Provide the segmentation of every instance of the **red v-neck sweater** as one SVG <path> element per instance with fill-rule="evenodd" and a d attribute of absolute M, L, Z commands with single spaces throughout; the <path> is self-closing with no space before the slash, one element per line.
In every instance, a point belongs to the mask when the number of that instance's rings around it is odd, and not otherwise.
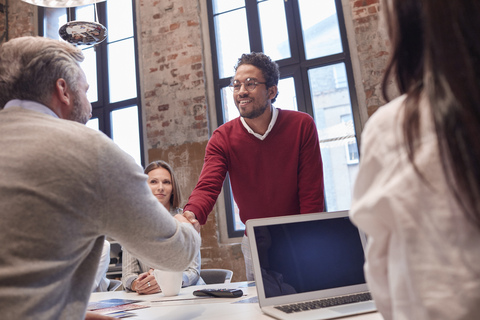
<path fill-rule="evenodd" d="M 279 109 L 278 117 L 272 130 L 263 141 L 248 133 L 239 118 L 229 121 L 215 130 L 207 145 L 203 168 L 199 180 L 183 210 L 193 212 L 201 224 L 205 224 L 208 215 L 212 210 L 220 192 L 227 172 L 229 173 L 233 195 L 239 209 L 239 214 L 243 224 L 249 219 L 305 213 L 320 212 L 324 210 L 324 190 L 322 162 L 317 131 L 313 118 L 306 113 Z"/>

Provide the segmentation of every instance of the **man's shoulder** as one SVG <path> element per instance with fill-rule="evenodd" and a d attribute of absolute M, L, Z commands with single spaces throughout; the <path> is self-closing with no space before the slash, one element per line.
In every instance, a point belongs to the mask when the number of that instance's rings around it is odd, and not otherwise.
<path fill-rule="evenodd" d="M 314 126 L 314 120 L 312 116 L 304 112 L 299 111 L 289 110 L 278 109 L 279 111 L 277 122 L 281 123 L 291 128 L 296 127 L 307 127 Z"/>
<path fill-rule="evenodd" d="M 234 119 L 229 121 L 215 129 L 209 139 L 207 149 L 214 150 L 211 148 L 217 148 L 217 150 L 221 150 L 225 151 L 236 141 L 243 140 L 244 136 L 248 134 L 239 117 Z"/>
<path fill-rule="evenodd" d="M 60 119 L 56 118 L 52 118 L 51 121 L 55 123 L 56 128 L 59 130 L 65 131 L 65 137 L 71 139 L 79 139 L 84 140 L 87 142 L 92 143 L 95 141 L 100 141 L 101 144 L 106 143 L 110 145 L 111 139 L 107 137 L 104 133 L 98 130 L 93 129 L 83 124 L 70 120 Z"/>
<path fill-rule="evenodd" d="M 309 121 L 313 119 L 310 115 L 304 112 L 300 111 L 283 109 L 277 108 L 279 112 L 278 116 L 284 118 L 292 119 L 290 118 L 304 119 Z"/>
<path fill-rule="evenodd" d="M 241 121 L 239 116 L 236 118 L 231 120 L 221 125 L 216 129 L 214 131 L 212 135 L 215 134 L 221 134 L 228 133 L 234 130 L 239 130 L 237 129 L 242 127 Z"/>
<path fill-rule="evenodd" d="M 34 134 L 45 139 L 54 139 L 59 143 L 63 142 L 82 143 L 84 142 L 91 145 L 98 143 L 105 145 L 116 145 L 105 134 L 97 130 L 90 128 L 83 124 L 70 120 L 61 119 L 50 115 L 39 112 L 18 107 L 13 107 L 6 109 L 0 110 L 1 117 L 5 117 L 4 121 L 17 123 L 17 127 L 25 128 L 24 134 Z M 41 132 L 40 136 L 37 135 Z"/>

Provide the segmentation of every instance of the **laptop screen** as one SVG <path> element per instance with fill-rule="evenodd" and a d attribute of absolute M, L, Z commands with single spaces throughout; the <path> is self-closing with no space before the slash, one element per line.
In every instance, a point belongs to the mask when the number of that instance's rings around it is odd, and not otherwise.
<path fill-rule="evenodd" d="M 364 257 L 363 247 L 358 230 L 350 221 L 348 217 L 341 217 L 337 218 L 295 222 L 253 227 L 263 283 L 266 298 L 288 295 L 361 284 L 365 283 L 363 271 Z"/>

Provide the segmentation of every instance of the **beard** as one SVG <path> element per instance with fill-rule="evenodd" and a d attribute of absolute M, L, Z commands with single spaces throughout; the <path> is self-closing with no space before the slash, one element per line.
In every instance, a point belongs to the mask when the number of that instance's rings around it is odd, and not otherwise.
<path fill-rule="evenodd" d="M 73 97 L 73 110 L 68 119 L 69 120 L 75 121 L 85 125 L 89 120 L 90 118 L 90 113 L 86 114 L 88 113 L 83 109 L 85 109 L 82 105 L 76 93 Z"/>
<path fill-rule="evenodd" d="M 254 108 L 252 111 L 248 112 L 242 112 L 241 110 L 237 105 L 237 109 L 239 110 L 240 115 L 244 118 L 249 119 L 253 119 L 257 118 L 262 115 L 266 111 L 269 106 L 269 105 L 266 101 L 265 105 L 261 106 L 258 108 Z"/>

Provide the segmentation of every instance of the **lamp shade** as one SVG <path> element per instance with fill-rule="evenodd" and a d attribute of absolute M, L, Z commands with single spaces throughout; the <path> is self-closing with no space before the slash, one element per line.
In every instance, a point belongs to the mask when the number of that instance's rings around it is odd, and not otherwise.
<path fill-rule="evenodd" d="M 71 21 L 64 25 L 59 29 L 59 34 L 63 40 L 64 40 L 75 45 L 93 45 L 98 44 L 105 40 L 107 36 L 107 29 L 102 25 L 98 23 L 93 22 L 81 21 Z"/>
<path fill-rule="evenodd" d="M 21 0 L 24 2 L 35 5 L 45 7 L 60 8 L 64 8 L 81 6 L 102 2 L 106 1 L 104 0 Z"/>

